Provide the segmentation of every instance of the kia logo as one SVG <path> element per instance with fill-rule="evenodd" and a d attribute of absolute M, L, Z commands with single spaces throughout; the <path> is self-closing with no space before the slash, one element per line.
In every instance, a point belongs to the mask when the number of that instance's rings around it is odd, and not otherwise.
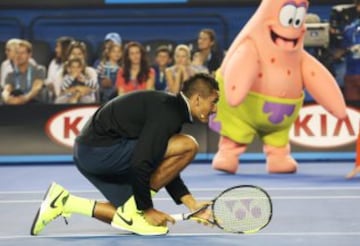
<path fill-rule="evenodd" d="M 320 148 L 332 148 L 350 144 L 351 143 L 356 141 L 359 132 L 360 118 L 360 112 L 351 108 L 347 108 L 348 119 L 340 120 L 337 119 L 318 105 L 311 105 L 303 107 L 301 110 L 298 117 L 291 128 L 290 135 L 290 141 L 295 144 L 307 147 Z"/>
<path fill-rule="evenodd" d="M 47 121 L 46 126 L 46 132 L 50 139 L 55 142 L 69 147 L 73 146 L 75 138 L 80 132 L 80 131 L 87 121 L 95 112 L 99 108 L 96 106 L 88 106 L 86 107 L 82 107 L 69 109 L 58 113 L 53 116 Z"/>

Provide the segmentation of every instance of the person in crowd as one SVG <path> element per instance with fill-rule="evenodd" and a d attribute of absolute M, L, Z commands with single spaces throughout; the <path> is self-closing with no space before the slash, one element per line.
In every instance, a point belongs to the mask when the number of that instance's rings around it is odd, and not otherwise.
<path fill-rule="evenodd" d="M 195 73 L 204 73 L 208 74 L 209 72 L 208 68 L 204 65 L 203 65 L 204 63 L 203 58 L 200 52 L 198 51 L 199 52 L 195 52 L 192 57 L 192 63 L 191 63 L 193 70 L 194 68 Z"/>
<path fill-rule="evenodd" d="M 181 89 L 183 85 L 183 82 L 196 73 L 195 72 L 195 71 L 191 65 L 191 54 L 190 50 L 188 46 L 183 44 L 179 44 L 175 49 L 174 56 L 174 64 L 166 69 L 166 76 L 168 91 L 172 93 L 177 94 Z"/>
<path fill-rule="evenodd" d="M 47 76 L 45 83 L 48 87 L 50 91 L 54 94 L 54 98 L 56 98 L 60 93 L 61 84 L 56 84 L 56 77 L 60 70 L 61 71 L 63 65 L 66 60 L 67 49 L 74 40 L 72 37 L 65 36 L 61 36 L 63 37 L 59 37 L 56 41 L 55 50 L 55 56 L 51 61 L 48 67 L 48 71 Z"/>
<path fill-rule="evenodd" d="M 93 65 L 94 68 L 97 68 L 101 61 L 102 57 L 103 53 L 104 54 L 111 44 L 116 44 L 120 46 L 121 46 L 121 50 L 123 49 L 122 45 L 123 45 L 122 39 L 120 35 L 118 33 L 114 32 L 111 32 L 106 34 L 103 43 L 101 44 L 100 51 L 100 58 L 96 59 Z"/>
<path fill-rule="evenodd" d="M 70 58 L 65 64 L 63 71 L 64 72 L 63 79 L 60 96 L 56 99 L 56 103 L 95 103 L 96 101 L 94 90 L 95 92 L 98 88 L 97 81 L 92 80 L 90 76 L 86 72 L 86 65 L 84 59 L 78 57 Z"/>
<path fill-rule="evenodd" d="M 332 66 L 334 70 L 335 76 L 338 83 L 342 90 L 344 91 L 345 83 L 345 76 L 347 72 L 346 63 L 346 56 L 347 50 L 343 47 L 344 41 L 344 33 L 345 27 L 349 25 L 357 19 L 359 18 L 359 12 L 360 0 L 354 0 L 354 4 L 341 4 L 333 6 L 330 15 L 329 19 L 330 25 L 330 48 L 332 55 Z"/>
<path fill-rule="evenodd" d="M 132 91 L 139 90 L 153 90 L 155 82 L 155 73 L 154 69 L 150 67 L 146 52 L 143 46 L 138 42 L 131 41 L 125 46 L 123 60 L 123 66 L 118 71 L 117 76 L 116 85 L 118 92 L 118 96 Z"/>
<path fill-rule="evenodd" d="M 6 60 L 5 60 L 1 63 L 0 74 L 0 85 L 3 89 L 5 85 L 5 81 L 6 77 L 9 73 L 14 71 L 16 67 L 16 54 L 18 45 L 21 40 L 22 39 L 12 38 L 14 39 L 10 39 L 6 42 L 5 49 Z M 36 65 L 35 61 L 31 56 L 30 61 L 31 64 Z"/>
<path fill-rule="evenodd" d="M 86 64 L 87 56 L 87 51 L 86 44 L 82 42 L 78 41 L 75 41 L 71 42 L 67 50 L 66 55 L 66 62 L 71 59 L 74 58 L 79 58 L 83 60 L 84 60 L 85 66 L 85 74 L 87 75 L 88 79 L 97 83 L 98 83 L 98 76 L 96 70 L 92 67 L 91 67 Z M 60 86 L 60 88 L 62 87 L 64 80 L 64 75 L 65 75 L 67 71 L 64 71 L 64 64 L 61 69 L 58 72 L 55 79 L 55 84 L 61 85 Z M 91 92 L 94 94 L 94 98 L 98 101 L 98 90 L 94 91 Z M 60 90 L 60 92 L 59 97 L 62 92 L 61 89 Z M 54 101 L 59 102 L 57 99 Z"/>
<path fill-rule="evenodd" d="M 343 42 L 342 47 L 345 51 L 346 63 L 346 71 L 344 81 L 345 82 L 344 87 L 344 95 L 346 100 L 353 101 L 360 101 L 360 0 L 357 0 L 356 11 L 357 9 L 358 16 L 350 25 L 346 26 L 343 35 Z"/>
<path fill-rule="evenodd" d="M 108 101 L 117 95 L 117 91 L 116 84 L 117 73 L 122 64 L 122 46 L 117 43 L 113 42 L 108 45 L 108 48 L 104 50 L 101 60 L 97 68 L 97 71 L 99 79 L 100 87 L 99 91 L 100 95 L 100 102 L 103 103 Z"/>
<path fill-rule="evenodd" d="M 219 51 L 219 47 L 218 47 L 216 38 L 216 34 L 214 30 L 209 28 L 205 28 L 201 30 L 200 30 L 198 34 L 197 45 L 197 49 L 199 49 L 194 52 L 200 52 L 203 61 L 203 65 L 205 65 L 208 69 L 210 73 L 210 74 L 215 75 L 215 71 L 219 68 L 223 59 L 223 52 Z"/>
<path fill-rule="evenodd" d="M 158 90 L 163 91 L 167 89 L 167 82 L 165 72 L 166 70 L 170 65 L 172 61 L 172 57 L 171 50 L 166 45 L 162 45 L 157 48 L 155 55 L 155 66 L 154 64 L 153 68 L 155 71 L 155 89 Z"/>
<path fill-rule="evenodd" d="M 46 69 L 42 66 L 38 65 L 34 65 L 31 61 L 32 49 L 32 44 L 25 40 L 20 40 L 17 45 L 15 59 L 15 64 L 14 71 L 9 73 L 5 80 L 5 85 L 2 94 L 3 102 L 6 104 L 19 105 L 28 103 L 33 102 L 42 102 L 43 100 L 41 93 L 44 83 L 46 73 Z"/>

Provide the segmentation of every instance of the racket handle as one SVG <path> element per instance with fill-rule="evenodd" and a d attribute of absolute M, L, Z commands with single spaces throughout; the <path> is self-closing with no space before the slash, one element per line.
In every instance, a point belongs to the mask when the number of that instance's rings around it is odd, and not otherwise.
<path fill-rule="evenodd" d="M 185 220 L 185 218 L 184 214 L 171 214 L 170 216 L 176 220 L 174 221 L 181 221 Z"/>

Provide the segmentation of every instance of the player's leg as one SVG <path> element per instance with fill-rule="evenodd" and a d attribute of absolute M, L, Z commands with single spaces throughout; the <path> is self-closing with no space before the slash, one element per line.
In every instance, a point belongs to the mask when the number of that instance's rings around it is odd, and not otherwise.
<path fill-rule="evenodd" d="M 195 139 L 191 136 L 183 134 L 179 134 L 172 137 L 169 141 L 167 149 L 163 160 L 151 177 L 150 182 L 150 186 L 153 190 L 157 191 L 168 184 L 170 182 L 187 166 L 191 163 L 198 151 L 198 144 Z"/>
<path fill-rule="evenodd" d="M 180 134 L 172 137 L 169 141 L 167 149 L 163 160 L 150 178 L 151 195 L 153 196 L 160 189 L 172 181 L 194 158 L 198 150 L 198 145 L 196 141 L 193 137 L 186 135 Z M 118 208 L 113 218 L 112 226 L 116 228 L 128 230 L 138 234 L 147 235 L 158 235 L 167 233 L 169 229 L 165 226 L 153 226 L 148 223 L 143 216 L 139 216 L 136 206 L 134 196 L 131 196 L 126 203 Z M 133 226 L 137 224 L 143 225 L 141 226 L 143 227 Z M 134 225 L 129 224 L 130 220 Z"/>
<path fill-rule="evenodd" d="M 115 146 L 106 147 L 93 148 L 86 146 L 80 146 L 76 144 L 74 147 L 74 158 L 76 165 L 81 173 L 92 183 L 97 187 L 110 202 L 95 202 L 95 200 L 88 199 L 76 196 L 70 193 L 63 187 L 55 183 L 51 184 L 35 217 L 30 234 L 37 235 L 44 229 L 46 225 L 59 216 L 69 217 L 73 213 L 81 214 L 90 217 L 94 217 L 105 222 L 110 223 L 117 207 L 125 202 L 132 195 L 132 190 L 125 178 L 115 174 L 120 173 L 127 167 L 117 166 L 118 158 L 122 158 L 127 162 L 130 158 L 132 150 L 136 143 L 135 141 L 119 141 Z"/>

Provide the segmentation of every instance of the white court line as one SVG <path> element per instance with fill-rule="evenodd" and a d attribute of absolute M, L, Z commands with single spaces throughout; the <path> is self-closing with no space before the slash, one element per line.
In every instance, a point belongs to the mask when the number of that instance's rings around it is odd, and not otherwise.
<path fill-rule="evenodd" d="M 265 233 L 262 232 L 258 233 L 251 234 L 243 235 L 245 234 L 225 233 L 170 233 L 165 236 L 168 237 L 185 237 L 190 236 L 188 237 L 199 236 L 235 236 L 239 237 L 240 236 L 244 237 L 249 236 L 298 236 L 327 236 L 325 237 L 331 236 L 335 237 L 340 236 L 360 236 L 360 232 L 287 232 L 269 233 Z M 130 234 L 94 234 L 67 234 L 45 235 L 36 236 L 24 235 L 12 235 L 0 236 L 0 240 L 17 239 L 25 239 L 48 238 L 65 238 L 69 237 L 74 238 L 86 238 L 90 237 L 94 238 L 99 237 L 125 237 L 123 236 L 130 237 L 137 237 L 137 236 Z"/>
<path fill-rule="evenodd" d="M 343 200 L 347 200 L 360 199 L 360 196 L 271 196 L 271 200 L 331 200 L 339 200 L 339 199 Z M 33 199 L 28 199 L 24 200 L 0 200 L 0 204 L 16 204 L 35 203 L 39 203 L 43 200 Z M 152 200 L 159 201 L 173 201 L 172 198 L 155 198 Z M 197 197 L 198 200 L 211 200 L 215 197 Z M 94 199 L 101 200 L 104 198 L 91 198 Z"/>
<path fill-rule="evenodd" d="M 270 191 L 280 191 L 285 190 L 283 191 L 291 190 L 289 191 L 296 190 L 304 190 L 308 191 L 309 190 L 313 191 L 334 190 L 359 190 L 360 192 L 360 186 L 356 187 L 268 187 L 262 186 L 265 190 Z M 30 191 L 0 191 L 0 194 L 43 194 L 46 190 L 45 188 L 44 190 Z M 191 189 L 192 192 L 201 191 L 222 191 L 230 187 L 229 185 L 229 187 L 219 188 L 195 188 Z M 71 193 L 98 193 L 98 191 L 94 189 L 90 189 L 92 190 L 71 190 Z"/>

